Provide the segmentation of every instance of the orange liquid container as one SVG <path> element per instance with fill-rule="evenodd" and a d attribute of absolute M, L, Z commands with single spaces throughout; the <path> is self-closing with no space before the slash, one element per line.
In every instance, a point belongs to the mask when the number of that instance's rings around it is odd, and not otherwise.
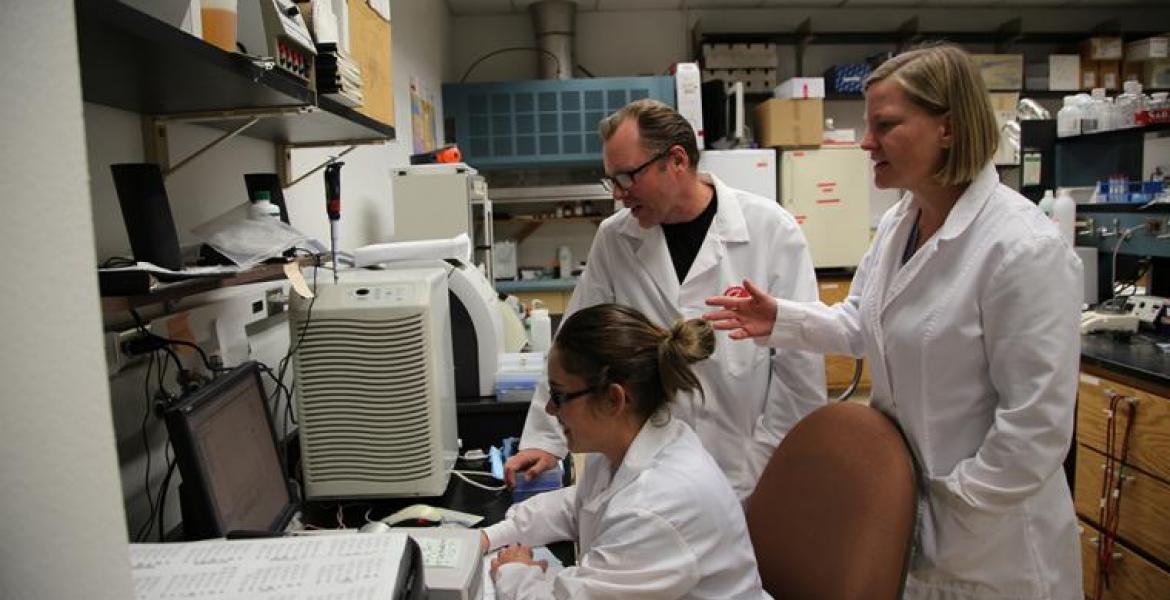
<path fill-rule="evenodd" d="M 237 13 L 234 1 L 228 2 L 204 0 L 201 12 L 203 40 L 214 45 L 227 52 L 235 52 L 237 36 Z"/>

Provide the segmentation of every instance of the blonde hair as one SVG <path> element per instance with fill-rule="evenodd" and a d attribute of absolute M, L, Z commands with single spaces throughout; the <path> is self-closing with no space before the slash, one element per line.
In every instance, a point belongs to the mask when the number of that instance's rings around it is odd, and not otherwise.
<path fill-rule="evenodd" d="M 694 130 L 690 123 L 672 107 L 660 101 L 651 99 L 642 99 L 630 103 L 601 120 L 599 124 L 599 132 L 603 142 L 608 141 L 621 124 L 630 119 L 636 120 L 642 147 L 653 156 L 664 152 L 675 145 L 681 146 L 688 156 L 691 170 L 696 170 L 700 154 Z"/>
<path fill-rule="evenodd" d="M 689 365 L 709 357 L 715 350 L 715 335 L 710 325 L 700 318 L 676 322 L 670 330 L 657 326 L 636 309 L 616 304 L 602 304 L 585 308 L 574 313 L 563 322 L 556 336 L 555 345 L 561 357 L 562 368 L 567 372 L 585 379 L 590 388 L 598 390 L 611 383 L 623 384 L 630 393 L 632 405 L 636 414 L 647 419 L 664 412 L 669 402 L 681 391 L 701 389 L 701 384 Z"/>
<path fill-rule="evenodd" d="M 864 86 L 866 90 L 875 83 L 888 79 L 898 84 L 912 102 L 934 115 L 949 115 L 953 133 L 953 144 L 947 150 L 943 165 L 934 175 L 935 180 L 942 185 L 958 185 L 970 182 L 978 175 L 995 154 L 999 141 L 999 131 L 988 93 L 980 72 L 966 52 L 951 44 L 933 44 L 919 47 L 895 56 L 878 67 L 866 80 Z"/>

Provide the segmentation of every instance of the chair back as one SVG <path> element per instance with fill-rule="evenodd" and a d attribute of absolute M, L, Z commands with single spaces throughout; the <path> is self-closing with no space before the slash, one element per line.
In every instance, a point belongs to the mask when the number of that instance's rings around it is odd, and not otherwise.
<path fill-rule="evenodd" d="M 765 589 L 774 597 L 789 600 L 893 600 L 901 597 L 914 539 L 919 483 L 913 456 L 900 429 L 888 416 L 864 404 L 845 402 L 821 407 L 797 423 L 777 447 L 746 505 L 747 523 Z"/>

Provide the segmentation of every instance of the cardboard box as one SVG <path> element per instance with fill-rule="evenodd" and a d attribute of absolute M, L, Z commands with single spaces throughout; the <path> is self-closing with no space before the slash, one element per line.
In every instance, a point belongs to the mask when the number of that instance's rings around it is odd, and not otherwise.
<path fill-rule="evenodd" d="M 1055 54 L 1048 57 L 1049 70 L 1048 75 L 1048 89 L 1055 91 L 1076 91 L 1081 89 L 1081 59 L 1079 55 Z"/>
<path fill-rule="evenodd" d="M 799 77 L 786 80 L 774 88 L 773 92 L 774 98 L 787 99 L 825 98 L 825 85 L 824 78 L 820 77 Z"/>
<path fill-rule="evenodd" d="M 774 68 L 779 67 L 779 53 L 776 45 L 769 43 L 740 43 L 732 44 L 711 43 L 702 45 L 703 67 L 707 69 Z"/>
<path fill-rule="evenodd" d="M 1170 59 L 1156 59 L 1144 62 L 1142 83 L 1145 88 L 1170 88 Z"/>
<path fill-rule="evenodd" d="M 994 163 L 1000 165 L 1010 165 L 1019 163 L 1018 148 L 1013 148 L 1008 141 L 1005 124 L 1016 119 L 1018 114 L 1017 108 L 1020 94 L 1013 92 L 1000 92 L 998 93 L 989 93 L 989 99 L 996 117 L 998 129 L 1000 133 L 1000 142 L 993 158 Z"/>
<path fill-rule="evenodd" d="M 1121 60 L 1123 56 L 1123 51 L 1124 45 L 1121 37 L 1103 37 L 1092 37 L 1084 41 L 1081 46 L 1081 53 L 1082 57 L 1091 60 Z"/>
<path fill-rule="evenodd" d="M 761 147 L 819 146 L 822 140 L 824 115 L 822 99 L 778 99 L 772 98 L 758 105 L 755 110 L 756 140 Z"/>
<path fill-rule="evenodd" d="M 1098 69 L 1097 82 L 1099 87 L 1103 87 L 1107 90 L 1121 90 L 1121 61 L 1098 61 Z"/>
<path fill-rule="evenodd" d="M 1156 36 L 1128 43 L 1125 47 L 1125 61 L 1130 62 L 1152 60 L 1150 59 L 1170 58 L 1170 37 L 1162 36 Z"/>
<path fill-rule="evenodd" d="M 752 93 L 771 93 L 777 84 L 776 70 L 768 68 L 752 68 L 748 69 L 702 69 L 702 81 L 721 80 L 728 84 L 737 81 L 744 82 L 745 92 Z"/>
<path fill-rule="evenodd" d="M 1082 59 L 1080 70 L 1080 90 L 1089 90 L 1098 87 L 1098 78 L 1097 65 L 1096 61 Z"/>
<path fill-rule="evenodd" d="M 1023 54 L 973 54 L 972 58 L 980 70 L 988 90 L 1020 90 L 1023 85 Z"/>

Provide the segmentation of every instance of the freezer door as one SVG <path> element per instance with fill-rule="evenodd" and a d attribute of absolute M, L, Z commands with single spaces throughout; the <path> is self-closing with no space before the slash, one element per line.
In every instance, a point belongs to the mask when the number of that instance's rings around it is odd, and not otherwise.
<path fill-rule="evenodd" d="M 781 157 L 781 203 L 800 223 L 808 241 L 815 268 L 855 268 L 869 245 L 870 235 L 869 194 L 872 168 L 866 152 L 856 147 L 784 151 Z"/>
<path fill-rule="evenodd" d="M 730 186 L 759 195 L 774 201 L 777 199 L 776 150 L 766 149 L 710 150 L 702 151 L 698 166 L 699 170 L 711 173 Z"/>

